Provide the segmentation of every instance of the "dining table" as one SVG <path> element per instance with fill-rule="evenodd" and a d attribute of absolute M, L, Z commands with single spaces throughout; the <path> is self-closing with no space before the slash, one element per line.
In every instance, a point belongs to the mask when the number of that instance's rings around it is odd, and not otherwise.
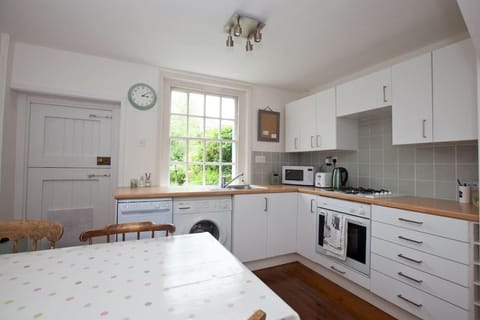
<path fill-rule="evenodd" d="M 119 242 L 97 244 L 0 255 L 0 319 L 110 319 L 123 320 L 146 319 L 212 319 L 245 320 L 258 309 L 265 311 L 269 320 L 279 319 L 292 320 L 300 319 L 297 313 L 212 236 L 208 232 Z"/>

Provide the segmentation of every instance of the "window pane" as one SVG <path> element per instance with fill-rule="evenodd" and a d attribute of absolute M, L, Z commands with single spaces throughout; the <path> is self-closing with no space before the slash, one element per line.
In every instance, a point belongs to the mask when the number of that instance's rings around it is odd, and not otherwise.
<path fill-rule="evenodd" d="M 174 113 L 179 113 L 186 114 L 187 112 L 187 93 L 179 91 L 172 91 L 171 96 L 171 112 Z"/>
<path fill-rule="evenodd" d="M 232 179 L 232 166 L 230 165 L 222 165 L 222 173 L 221 175 L 226 177 L 226 180 L 229 181 Z"/>
<path fill-rule="evenodd" d="M 199 138 L 203 137 L 204 133 L 203 130 L 203 124 L 204 118 L 196 117 L 189 117 L 189 137 Z"/>
<path fill-rule="evenodd" d="M 222 162 L 226 162 L 231 163 L 233 162 L 232 155 L 232 149 L 233 143 L 227 142 L 223 142 L 222 145 Z"/>
<path fill-rule="evenodd" d="M 219 162 L 220 156 L 220 143 L 218 142 L 206 142 L 206 162 Z"/>
<path fill-rule="evenodd" d="M 186 153 L 186 140 L 175 139 L 171 139 L 170 144 L 170 160 L 173 161 L 185 162 L 186 161 L 185 157 Z"/>
<path fill-rule="evenodd" d="M 203 165 L 190 165 L 188 169 L 189 180 L 189 184 L 192 185 L 203 185 Z"/>
<path fill-rule="evenodd" d="M 234 98 L 230 98 L 222 97 L 222 118 L 230 119 L 234 119 L 236 118 L 235 113 L 236 115 L 235 108 L 235 100 Z"/>
<path fill-rule="evenodd" d="M 219 135 L 220 121 L 215 119 L 206 119 L 205 122 L 205 137 L 211 139 L 218 139 L 219 137 Z"/>
<path fill-rule="evenodd" d="M 217 165 L 206 165 L 205 168 L 205 184 L 208 185 L 219 185 L 219 166 Z"/>
<path fill-rule="evenodd" d="M 189 114 L 192 115 L 203 116 L 204 114 L 204 94 L 190 93 L 189 96 Z"/>
<path fill-rule="evenodd" d="M 204 162 L 203 153 L 204 148 L 203 145 L 203 141 L 195 140 L 190 140 L 189 143 L 189 153 L 188 158 L 189 162 Z"/>
<path fill-rule="evenodd" d="M 185 116 L 180 116 L 172 115 L 170 121 L 170 136 L 173 137 L 186 137 L 187 135 L 187 117 Z"/>
<path fill-rule="evenodd" d="M 214 117 L 219 118 L 220 116 L 220 98 L 219 96 L 215 96 L 207 95 L 206 98 L 206 116 L 209 117 Z"/>
<path fill-rule="evenodd" d="M 170 180 L 170 185 L 174 185 L 179 186 L 185 184 L 186 180 L 185 169 L 185 165 L 182 165 L 176 164 L 170 166 L 169 174 Z"/>
<path fill-rule="evenodd" d="M 221 137 L 223 139 L 228 140 L 232 140 L 234 136 L 234 125 L 235 125 L 234 121 L 224 120 L 222 120 Z"/>

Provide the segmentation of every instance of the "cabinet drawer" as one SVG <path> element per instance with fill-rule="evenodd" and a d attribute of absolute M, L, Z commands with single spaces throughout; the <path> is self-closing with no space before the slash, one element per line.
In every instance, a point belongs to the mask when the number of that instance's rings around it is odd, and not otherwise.
<path fill-rule="evenodd" d="M 372 269 L 371 278 L 371 291 L 381 297 L 423 319 L 442 320 L 452 320 L 469 319 L 469 313 L 465 310 L 426 293 L 409 286 L 399 281 L 395 280 Z"/>
<path fill-rule="evenodd" d="M 456 283 L 465 287 L 469 287 L 469 269 L 468 265 L 461 264 L 453 261 L 442 258 L 416 250 L 398 245 L 372 236 L 372 243 L 371 250 L 372 252 L 400 263 L 425 272 Z"/>
<path fill-rule="evenodd" d="M 469 222 L 461 220 L 443 217 L 399 209 L 373 205 L 372 208 L 372 220 L 394 225 L 401 227 L 410 229 L 425 233 L 437 235 L 448 238 L 465 242 L 469 242 Z"/>
<path fill-rule="evenodd" d="M 435 255 L 451 260 L 466 264 L 469 262 L 469 247 L 468 243 L 445 238 L 428 234 L 383 223 L 372 221 L 372 236 L 396 243 L 404 246 Z"/>
<path fill-rule="evenodd" d="M 448 301 L 456 305 L 465 309 L 469 309 L 469 289 L 464 287 L 428 274 L 410 267 L 393 261 L 373 253 L 371 259 L 371 268 L 388 276 L 432 295 Z"/>
<path fill-rule="evenodd" d="M 316 253 L 317 255 L 314 261 L 319 264 L 333 272 L 350 280 L 367 289 L 370 289 L 370 279 L 365 275 L 349 268 L 342 264 L 336 262 L 334 258 L 331 258 L 321 254 Z"/>

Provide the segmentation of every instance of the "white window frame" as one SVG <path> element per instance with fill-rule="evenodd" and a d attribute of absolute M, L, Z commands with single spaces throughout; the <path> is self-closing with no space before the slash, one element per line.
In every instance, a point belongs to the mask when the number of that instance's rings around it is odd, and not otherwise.
<path fill-rule="evenodd" d="M 224 96 L 230 96 L 237 97 L 237 110 L 237 152 L 236 173 L 242 172 L 247 178 L 250 176 L 248 159 L 251 146 L 250 141 L 251 138 L 248 130 L 249 108 L 250 87 L 228 81 L 213 80 L 210 78 L 201 78 L 187 77 L 176 74 L 166 74 L 163 83 L 163 96 L 160 116 L 161 116 L 159 129 L 160 133 L 160 148 L 158 148 L 158 153 L 159 165 L 158 169 L 159 175 L 159 184 L 162 186 L 169 186 L 170 142 L 170 106 L 171 90 L 176 88 L 210 94 Z"/>

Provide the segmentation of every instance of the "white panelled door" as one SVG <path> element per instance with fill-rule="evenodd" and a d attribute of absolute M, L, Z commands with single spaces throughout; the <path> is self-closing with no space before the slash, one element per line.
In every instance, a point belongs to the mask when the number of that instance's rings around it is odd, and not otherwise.
<path fill-rule="evenodd" d="M 35 103 L 31 105 L 29 143 L 29 167 L 97 167 L 97 156 L 110 157 L 112 150 L 112 110 L 91 109 L 41 104 Z"/>
<path fill-rule="evenodd" d="M 78 238 L 81 232 L 87 229 L 102 227 L 115 222 L 113 194 L 114 189 L 113 180 L 111 176 L 111 158 L 113 142 L 112 110 L 82 108 L 60 105 L 32 103 L 30 107 L 29 150 L 28 161 L 26 219 L 42 219 L 58 221 L 64 225 L 64 234 L 61 240 L 57 243 L 58 247 L 75 245 L 80 244 Z"/>

